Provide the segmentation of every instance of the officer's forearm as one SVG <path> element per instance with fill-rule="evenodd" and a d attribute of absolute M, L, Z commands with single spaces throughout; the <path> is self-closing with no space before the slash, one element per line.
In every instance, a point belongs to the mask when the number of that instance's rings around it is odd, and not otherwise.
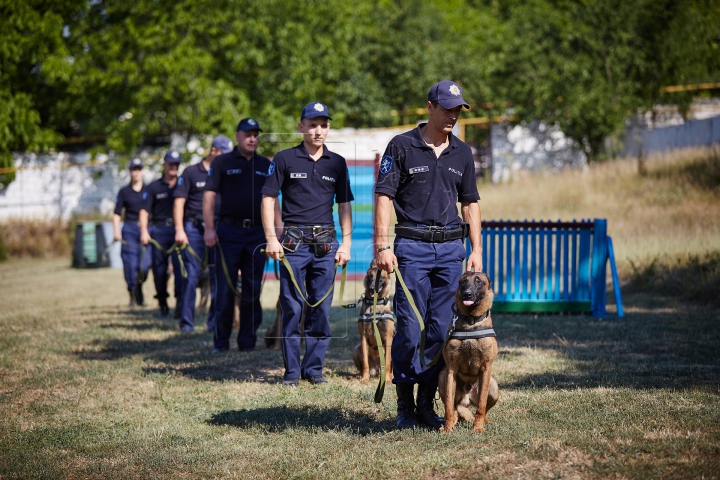
<path fill-rule="evenodd" d="M 351 206 L 349 202 L 347 202 L 338 204 L 338 213 L 342 234 L 342 243 L 343 247 L 350 248 L 352 243 L 352 211 Z"/>
<path fill-rule="evenodd" d="M 184 213 L 184 208 L 186 199 L 181 197 L 177 197 L 174 201 L 173 210 L 173 219 L 176 233 L 184 232 L 184 225 L 183 221 Z"/>
<path fill-rule="evenodd" d="M 390 225 L 392 214 L 392 197 L 382 194 L 376 194 L 376 209 L 375 213 L 374 226 L 376 237 L 376 248 L 381 248 L 390 245 Z"/>
<path fill-rule="evenodd" d="M 139 213 L 139 221 L 141 234 L 143 233 L 147 233 L 148 231 L 148 219 L 149 215 L 147 210 L 143 209 L 141 209 Z"/>
<path fill-rule="evenodd" d="M 216 191 L 204 191 L 202 208 L 203 214 L 203 218 L 205 225 L 205 229 L 214 229 L 214 215 L 215 205 Z"/>
<path fill-rule="evenodd" d="M 113 214 L 113 222 L 114 232 L 116 237 L 120 236 L 120 226 L 121 216 L 117 214 Z"/>
<path fill-rule="evenodd" d="M 276 208 L 277 198 L 263 194 L 261 206 L 261 216 L 265 234 L 266 240 L 268 243 L 277 242 L 276 229 Z"/>
<path fill-rule="evenodd" d="M 463 202 L 461 208 L 463 220 L 469 224 L 469 234 L 471 246 L 473 252 L 482 253 L 481 221 L 481 212 L 478 202 Z"/>

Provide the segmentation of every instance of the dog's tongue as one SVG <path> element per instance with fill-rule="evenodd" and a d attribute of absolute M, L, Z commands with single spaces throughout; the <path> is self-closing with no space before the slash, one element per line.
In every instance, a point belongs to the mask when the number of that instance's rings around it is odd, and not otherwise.
<path fill-rule="evenodd" d="M 463 303 L 465 306 L 470 306 L 474 304 L 474 302 L 470 300 L 464 300 Z"/>

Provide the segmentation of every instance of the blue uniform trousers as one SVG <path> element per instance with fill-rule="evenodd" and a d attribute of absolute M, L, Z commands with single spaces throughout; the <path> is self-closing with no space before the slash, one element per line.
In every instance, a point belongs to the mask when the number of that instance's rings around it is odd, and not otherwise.
<path fill-rule="evenodd" d="M 331 335 L 329 321 L 329 314 L 333 296 L 333 292 L 316 308 L 307 307 L 304 326 L 306 348 L 302 363 L 300 363 L 300 321 L 304 304 L 290 278 L 287 269 L 282 265 L 280 269 L 280 301 L 282 320 L 282 349 L 285 371 L 284 380 L 303 378 L 321 375 L 325 356 L 330 343 Z M 335 276 L 334 256 L 339 243 L 334 240 L 332 252 L 322 257 L 315 257 L 313 246 L 301 243 L 295 253 L 285 252 L 299 286 L 306 289 L 306 297 L 310 303 L 316 303 L 329 289 L 334 282 Z"/>
<path fill-rule="evenodd" d="M 452 309 L 454 298 L 462 272 L 462 266 L 466 253 L 461 240 L 457 240 L 443 243 L 429 243 L 418 240 L 395 237 L 395 252 L 398 262 L 398 267 L 425 323 L 426 332 L 425 351 L 427 364 L 441 348 L 453 316 Z M 419 356 L 420 326 L 403 290 L 398 283 L 394 300 L 394 310 L 397 319 L 391 353 L 393 365 L 393 383 L 425 383 L 437 387 L 438 375 L 445 364 L 443 357 L 433 366 L 428 368 L 422 367 Z"/>
<path fill-rule="evenodd" d="M 168 259 L 168 255 L 152 246 L 152 268 L 156 293 L 156 298 L 162 302 L 169 296 L 167 289 L 168 273 L 167 275 Z M 166 250 L 175 243 L 175 228 L 171 225 L 158 224 L 149 226 L 149 234 L 162 248 Z M 174 287 L 174 292 L 177 302 L 180 302 L 182 290 L 182 278 L 180 272 L 180 265 L 177 257 L 177 253 L 173 252 L 170 256 L 173 265 Z"/>
<path fill-rule="evenodd" d="M 180 323 L 179 321 L 181 331 L 192 331 L 194 328 L 196 296 L 196 292 L 201 272 L 201 264 L 186 248 L 182 252 L 182 259 L 184 263 L 188 278 L 184 278 L 182 284 L 182 305 Z M 204 233 L 204 227 L 192 221 L 186 221 L 184 225 L 185 231 L 188 238 L 188 242 L 199 258 L 202 258 L 205 252 L 205 246 L 203 237 Z M 210 311 L 213 307 L 211 302 Z"/>
<path fill-rule="evenodd" d="M 150 266 L 151 256 L 150 252 L 146 248 L 144 258 L 141 259 L 142 249 L 140 241 L 140 229 L 137 222 L 125 222 L 121 232 L 123 241 L 129 245 L 122 244 L 121 251 L 125 280 L 129 291 L 133 291 L 140 286 L 138 275 L 141 270 L 142 280 L 146 278 Z"/>
<path fill-rule="evenodd" d="M 227 267 L 233 289 L 237 283 L 238 271 L 241 270 L 241 284 L 240 321 L 237 343 L 240 350 L 255 348 L 257 331 L 262 321 L 262 310 L 260 298 L 263 274 L 267 256 L 260 251 L 266 242 L 263 227 L 245 228 L 221 221 L 217 228 L 217 233 Z M 214 338 L 214 347 L 220 349 L 228 349 L 232 328 L 235 300 L 236 296 L 228 284 L 220 260 L 219 251 L 216 255 L 217 309 L 217 315 Z"/>

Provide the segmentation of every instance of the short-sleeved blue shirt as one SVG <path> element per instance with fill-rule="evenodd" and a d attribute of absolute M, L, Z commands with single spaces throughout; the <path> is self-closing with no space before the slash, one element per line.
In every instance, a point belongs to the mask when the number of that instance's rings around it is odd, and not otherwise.
<path fill-rule="evenodd" d="M 388 145 L 382 158 L 376 184 L 374 189 L 375 193 L 385 194 L 393 198 L 398 222 L 406 222 L 436 226 L 447 226 L 458 225 L 461 220 L 457 210 L 457 202 L 472 202 L 480 199 L 477 188 L 473 155 L 469 146 L 450 133 L 448 147 L 437 157 L 433 148 L 426 144 L 420 133 L 421 126 L 393 138 Z"/>
<path fill-rule="evenodd" d="M 208 176 L 208 172 L 201 161 L 197 164 L 187 167 L 179 178 L 174 193 L 174 198 L 185 198 L 186 200 L 184 211 L 184 220 L 188 220 L 202 215 L 202 207 L 204 191 Z"/>
<path fill-rule="evenodd" d="M 152 222 L 161 222 L 173 218 L 174 190 L 175 187 L 166 182 L 163 177 L 152 182 L 147 188 L 143 195 L 144 202 L 142 208 L 148 212 Z"/>
<path fill-rule="evenodd" d="M 323 145 L 323 155 L 316 161 L 311 158 L 302 143 L 298 146 L 279 152 L 274 158 L 271 172 L 261 192 L 265 195 L 276 197 L 282 191 L 282 216 L 284 222 L 303 225 L 333 225 L 332 210 L 334 201 L 339 204 L 354 200 L 350 185 L 347 165 L 344 158 L 330 151 Z"/>
<path fill-rule="evenodd" d="M 143 195 L 147 188 L 144 184 L 142 188 L 139 192 L 134 191 L 131 185 L 128 185 L 120 189 L 117 198 L 114 213 L 118 215 L 122 215 L 123 208 L 125 211 L 124 221 L 138 222 L 139 218 L 139 212 L 143 205 Z"/>
<path fill-rule="evenodd" d="M 259 224 L 261 223 L 261 212 L 262 190 L 270 173 L 271 163 L 267 157 L 254 153 L 250 161 L 235 148 L 232 152 L 219 156 L 213 161 L 205 188 L 206 190 L 217 192 L 223 199 L 218 213 L 222 217 L 231 217 L 239 220 L 250 219 Z"/>

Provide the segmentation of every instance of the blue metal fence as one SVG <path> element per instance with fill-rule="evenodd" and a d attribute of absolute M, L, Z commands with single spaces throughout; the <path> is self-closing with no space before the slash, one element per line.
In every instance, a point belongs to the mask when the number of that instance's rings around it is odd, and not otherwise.
<path fill-rule="evenodd" d="M 484 269 L 492 282 L 495 295 L 493 310 L 500 312 L 580 312 L 591 313 L 595 316 L 607 316 L 606 303 L 606 266 L 609 260 L 612 269 L 618 315 L 623 316 L 619 285 L 611 240 L 607 235 L 607 221 L 602 219 L 569 222 L 517 221 L 484 221 L 482 232 Z"/>

